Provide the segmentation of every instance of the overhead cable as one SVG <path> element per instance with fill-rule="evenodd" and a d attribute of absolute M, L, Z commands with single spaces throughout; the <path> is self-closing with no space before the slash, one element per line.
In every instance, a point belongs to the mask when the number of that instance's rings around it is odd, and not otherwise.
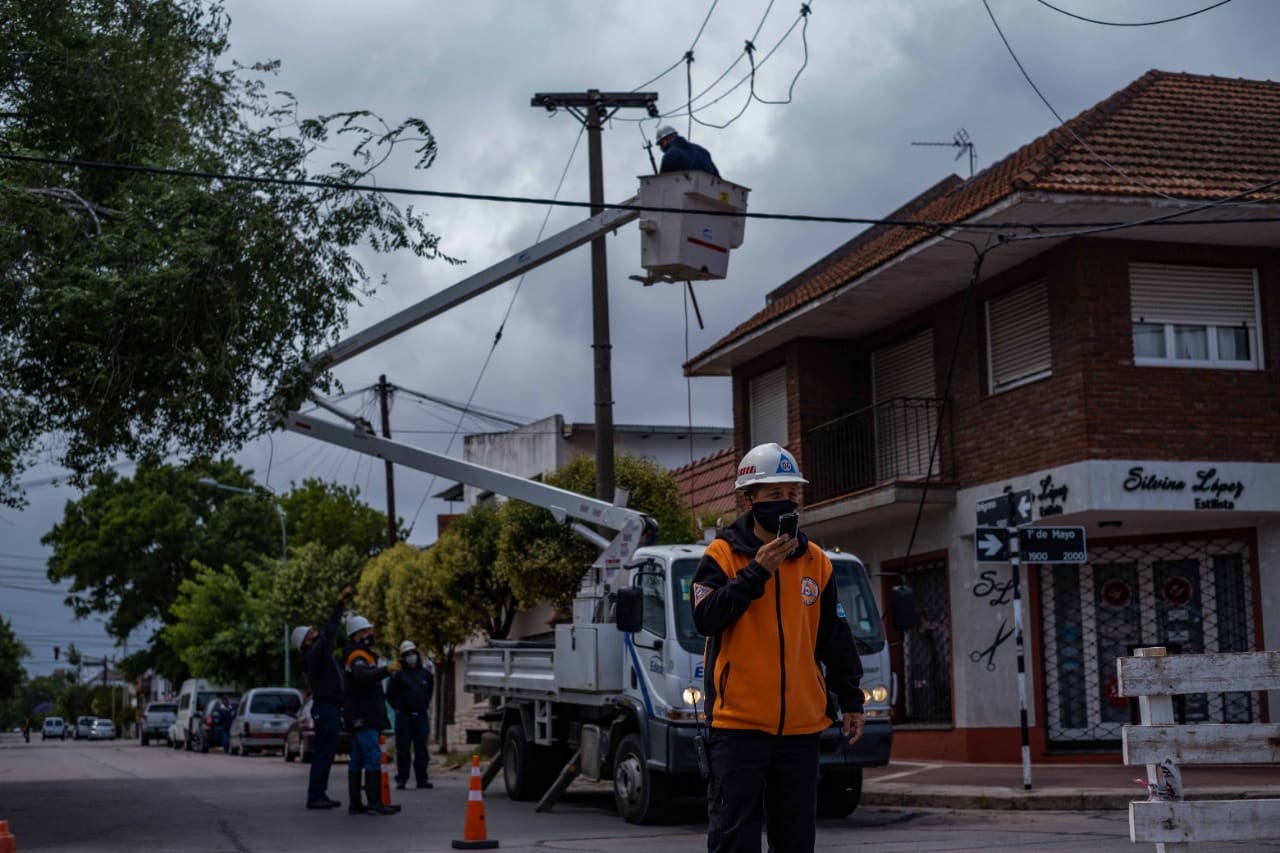
<path fill-rule="evenodd" d="M 1042 5 L 1066 16 L 1089 23 L 1114 27 L 1142 27 L 1158 25 L 1182 20 L 1202 14 L 1224 5 L 1232 0 L 1220 0 L 1206 7 L 1184 14 L 1163 19 L 1139 22 L 1123 22 L 1109 21 L 1092 18 L 1071 12 L 1054 5 L 1046 0 L 1036 0 Z"/>

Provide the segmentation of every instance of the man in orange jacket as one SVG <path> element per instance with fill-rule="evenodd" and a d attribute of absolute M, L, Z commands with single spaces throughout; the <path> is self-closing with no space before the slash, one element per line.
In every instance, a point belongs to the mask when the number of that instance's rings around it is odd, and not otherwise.
<path fill-rule="evenodd" d="M 708 638 L 705 656 L 705 710 L 709 726 L 708 851 L 759 851 L 762 807 L 772 853 L 814 850 L 820 733 L 833 723 L 827 712 L 829 690 L 837 696 L 844 734 L 851 743 L 861 737 L 864 721 L 860 683 L 862 671 L 849 625 L 839 612 L 832 566 L 825 553 L 798 529 L 797 509 L 804 480 L 791 454 L 775 443 L 754 447 L 740 463 L 735 488 L 743 492 L 751 508 L 709 545 L 695 574 L 691 597 L 695 626 Z"/>

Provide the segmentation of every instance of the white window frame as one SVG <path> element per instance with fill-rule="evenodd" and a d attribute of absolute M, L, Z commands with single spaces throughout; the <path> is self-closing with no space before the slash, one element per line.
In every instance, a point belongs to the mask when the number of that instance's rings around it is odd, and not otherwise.
<path fill-rule="evenodd" d="M 1252 281 L 1253 311 L 1252 321 L 1243 326 L 1248 336 L 1250 360 L 1222 359 L 1218 353 L 1218 329 L 1238 329 L 1242 326 L 1183 320 L 1171 321 L 1132 316 L 1136 312 L 1131 311 L 1130 340 L 1135 366 L 1254 371 L 1262 370 L 1265 363 L 1261 337 L 1259 333 L 1261 310 L 1259 291 L 1258 269 L 1250 269 Z M 1177 327 L 1193 327 L 1206 329 L 1208 359 L 1179 358 L 1176 353 L 1175 331 Z M 1134 347 L 1133 326 L 1140 325 L 1163 326 L 1165 350 L 1166 355 L 1162 357 L 1138 356 Z"/>
<path fill-rule="evenodd" d="M 1002 393 L 1052 376 L 1051 322 L 1048 307 L 1048 286 L 1046 280 L 1040 279 L 1002 294 L 987 301 L 985 314 L 987 351 L 987 387 L 991 395 Z M 1000 381 L 996 374 L 996 361 L 994 352 L 997 330 L 993 330 L 992 321 L 992 307 L 1011 299 L 1029 294 L 1035 287 L 1044 291 L 1043 335 L 1046 349 L 1044 357 L 1045 366 L 1007 381 Z M 1019 329 L 1013 333 L 1026 331 Z"/>

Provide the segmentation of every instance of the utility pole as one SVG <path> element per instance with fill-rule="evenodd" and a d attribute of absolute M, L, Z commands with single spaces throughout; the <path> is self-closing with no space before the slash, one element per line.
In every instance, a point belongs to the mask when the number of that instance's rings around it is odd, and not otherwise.
<path fill-rule="evenodd" d="M 594 373 L 595 402 L 596 498 L 611 502 L 615 499 L 613 404 L 612 393 L 610 331 L 608 305 L 608 284 L 605 236 L 600 236 L 591 242 L 592 276 Z M 583 93 L 537 93 L 532 97 L 531 106 L 542 107 L 551 112 L 562 107 L 580 120 L 587 131 L 591 212 L 593 216 L 603 211 L 604 199 L 601 134 L 605 122 L 621 108 L 643 108 L 652 117 L 658 117 L 656 92 L 607 92 L 591 89 Z"/>
<path fill-rule="evenodd" d="M 397 539 L 394 485 L 394 467 L 392 461 L 386 460 L 385 465 L 387 508 L 388 548 L 395 546 Z M 389 392 L 391 388 L 387 382 L 385 374 L 379 377 L 378 390 L 380 401 L 382 437 L 390 439 L 391 435 L 389 423 Z"/>

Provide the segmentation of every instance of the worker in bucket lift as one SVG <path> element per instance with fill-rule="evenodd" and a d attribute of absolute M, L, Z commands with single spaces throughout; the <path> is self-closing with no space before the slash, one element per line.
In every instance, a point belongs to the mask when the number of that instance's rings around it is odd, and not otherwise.
<path fill-rule="evenodd" d="M 708 851 L 760 851 L 762 817 L 772 853 L 811 853 L 814 847 L 820 733 L 833 723 L 827 712 L 829 689 L 838 699 L 844 737 L 851 743 L 861 738 L 864 725 L 861 666 L 849 625 L 839 607 L 832 565 L 823 551 L 799 530 L 797 507 L 805 480 L 791 454 L 775 442 L 754 447 L 739 464 L 735 486 L 750 507 L 708 546 L 695 573 L 690 595 L 695 626 L 706 637 L 704 701 L 708 726 Z"/>
<path fill-rule="evenodd" d="M 713 161 L 709 152 L 703 147 L 693 143 L 680 136 L 672 126 L 665 125 L 658 128 L 656 135 L 657 143 L 664 153 L 661 162 L 660 173 L 666 173 L 692 170 L 703 171 L 719 178 L 720 174 Z"/>

